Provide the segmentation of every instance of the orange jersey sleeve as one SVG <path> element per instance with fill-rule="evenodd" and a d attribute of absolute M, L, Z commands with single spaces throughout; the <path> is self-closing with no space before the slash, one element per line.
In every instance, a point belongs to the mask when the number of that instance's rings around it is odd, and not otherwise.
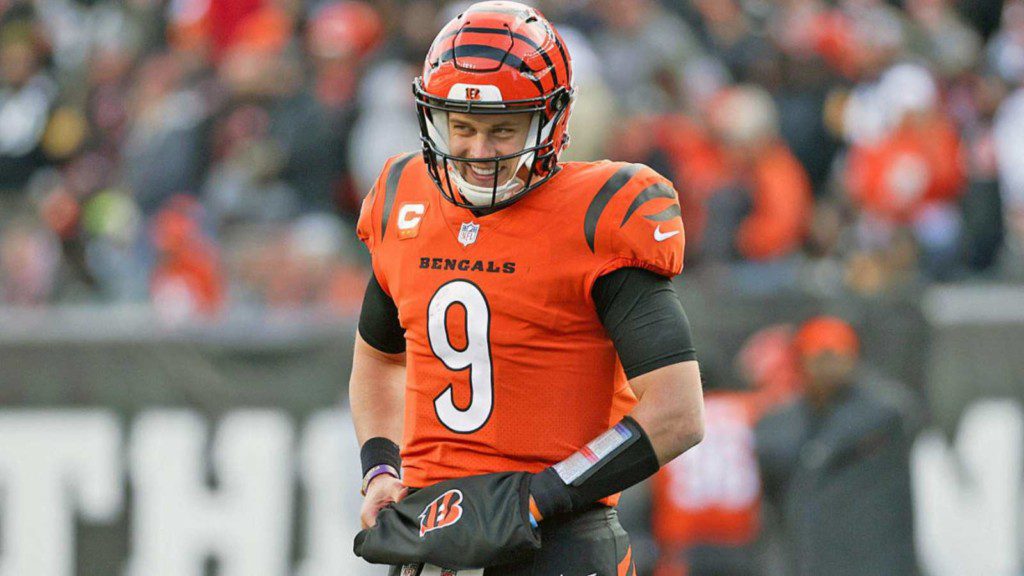
<path fill-rule="evenodd" d="M 602 265 L 596 268 L 590 281 L 623 267 L 639 267 L 671 278 L 682 271 L 685 236 L 677 192 L 670 181 L 643 164 L 617 164 L 618 168 L 598 191 L 588 207 L 584 225 L 587 242 L 593 252 L 602 259 Z"/>
<path fill-rule="evenodd" d="M 393 207 L 399 182 L 407 163 L 416 155 L 412 152 L 388 158 L 376 181 L 362 203 L 356 229 L 358 237 L 367 247 L 371 254 L 373 270 L 378 282 L 385 291 L 390 294 L 383 271 L 376 255 L 376 248 L 383 240 Z"/>

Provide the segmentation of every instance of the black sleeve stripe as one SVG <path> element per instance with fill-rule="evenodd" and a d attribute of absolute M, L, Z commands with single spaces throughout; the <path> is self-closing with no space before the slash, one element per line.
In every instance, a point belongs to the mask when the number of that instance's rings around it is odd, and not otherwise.
<path fill-rule="evenodd" d="M 587 243 L 593 254 L 595 250 L 595 239 L 598 222 L 603 212 L 614 195 L 625 186 L 643 166 L 638 164 L 630 164 L 621 168 L 612 176 L 605 183 L 596 194 L 587 209 L 584 224 L 584 232 Z"/>
<path fill-rule="evenodd" d="M 386 189 L 381 222 L 381 240 L 383 240 L 386 231 L 387 225 L 397 192 L 399 181 L 406 165 L 416 154 L 414 153 L 409 153 L 394 162 L 389 171 L 386 181 Z"/>
<path fill-rule="evenodd" d="M 663 183 L 657 183 L 647 187 L 641 191 L 631 204 L 622 220 L 620 227 L 625 225 L 635 211 L 648 201 L 657 198 L 678 198 L 675 190 Z"/>
<path fill-rule="evenodd" d="M 644 216 L 645 219 L 656 221 L 665 221 L 681 216 L 681 211 L 679 206 L 674 204 L 659 212 L 654 214 Z"/>

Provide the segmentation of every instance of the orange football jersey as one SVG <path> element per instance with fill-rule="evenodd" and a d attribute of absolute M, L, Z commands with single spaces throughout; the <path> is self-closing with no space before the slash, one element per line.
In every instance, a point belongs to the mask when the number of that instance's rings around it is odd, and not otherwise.
<path fill-rule="evenodd" d="M 733 546 L 747 544 L 756 539 L 760 531 L 761 479 L 755 451 L 754 430 L 759 415 L 758 400 L 755 394 L 744 392 L 709 392 L 705 397 L 705 436 L 701 443 L 666 465 L 654 477 L 652 483 L 652 526 L 655 537 L 664 549 L 684 548 L 700 544 Z"/>
<path fill-rule="evenodd" d="M 510 206 L 481 217 L 444 200 L 427 173 L 422 156 L 411 154 L 390 159 L 362 207 L 357 233 L 371 251 L 373 271 L 383 290 L 394 299 L 405 334 L 407 361 L 406 394 L 402 453 L 404 483 L 417 488 L 450 478 L 502 471 L 539 471 L 566 458 L 621 419 L 636 403 L 618 358 L 595 309 L 590 291 L 597 277 L 623 267 L 641 267 L 669 277 L 681 272 L 684 237 L 677 194 L 669 181 L 644 165 L 607 162 L 565 164 L 550 180 Z"/>

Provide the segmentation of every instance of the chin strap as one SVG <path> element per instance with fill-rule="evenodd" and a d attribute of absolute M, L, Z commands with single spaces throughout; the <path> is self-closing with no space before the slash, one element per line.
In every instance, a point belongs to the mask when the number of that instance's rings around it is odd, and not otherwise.
<path fill-rule="evenodd" d="M 476 206 L 485 207 L 511 197 L 525 186 L 523 180 L 517 176 L 513 176 L 509 181 L 495 188 L 471 184 L 463 178 L 457 168 L 451 165 L 448 169 L 452 182 L 466 201 Z"/>

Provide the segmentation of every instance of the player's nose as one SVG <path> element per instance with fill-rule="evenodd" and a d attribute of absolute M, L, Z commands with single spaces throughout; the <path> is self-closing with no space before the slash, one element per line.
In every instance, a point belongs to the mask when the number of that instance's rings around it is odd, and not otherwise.
<path fill-rule="evenodd" d="M 495 146 L 488 135 L 479 132 L 473 136 L 468 144 L 468 156 L 472 158 L 486 158 L 493 157 L 497 155 Z"/>

